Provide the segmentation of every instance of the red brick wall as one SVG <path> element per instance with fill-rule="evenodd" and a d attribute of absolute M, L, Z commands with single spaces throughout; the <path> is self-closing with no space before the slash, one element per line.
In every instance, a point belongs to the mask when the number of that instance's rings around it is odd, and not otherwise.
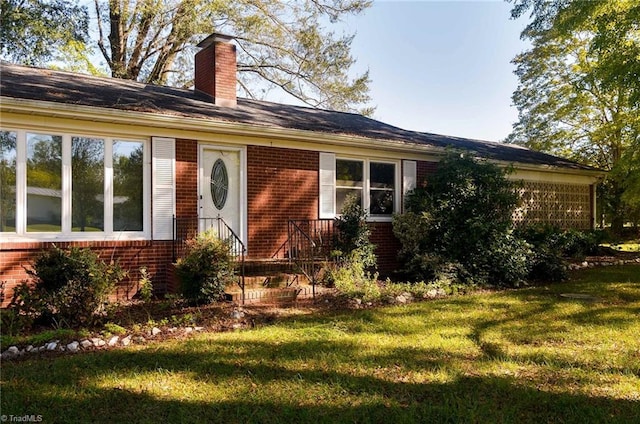
<path fill-rule="evenodd" d="M 140 267 L 145 266 L 150 274 L 156 291 L 164 293 L 167 289 L 167 270 L 171 263 L 172 255 L 172 246 L 171 241 L 114 241 L 90 242 L 86 242 L 6 243 L 1 247 L 0 262 L 0 281 L 4 282 L 4 300 L 2 306 L 6 306 L 11 299 L 13 288 L 22 281 L 29 280 L 26 270 L 30 268 L 32 262 L 40 252 L 54 245 L 63 249 L 73 247 L 90 248 L 97 253 L 102 260 L 108 263 L 112 260 L 116 261 L 122 268 L 128 271 L 128 275 L 117 288 L 114 298 L 124 299 L 129 298 L 137 292 L 140 275 L 139 271 Z"/>
<path fill-rule="evenodd" d="M 212 45 L 199 51 L 195 56 L 194 86 L 196 90 L 201 91 L 212 96 L 215 95 L 214 75 L 215 67 L 215 50 Z"/>
<path fill-rule="evenodd" d="M 270 258 L 287 238 L 287 222 L 291 219 L 318 219 L 318 194 L 319 152 L 257 146 L 247 146 L 248 208 L 248 256 L 255 258 Z M 172 269 L 172 241 L 107 241 L 101 242 L 56 242 L 57 247 L 65 248 L 73 246 L 89 247 L 97 252 L 103 260 L 115 259 L 129 272 L 129 276 L 118 288 L 117 295 L 121 298 L 127 298 L 136 293 L 140 266 L 146 266 L 152 276 L 154 288 L 160 292 L 171 291 L 175 286 Z M 198 165 L 198 143 L 194 140 L 176 140 L 176 213 L 178 217 L 197 217 L 198 199 L 197 185 Z M 52 247 L 52 243 L 31 242 L 27 243 L 3 243 L 0 247 L 0 280 L 5 282 L 5 304 L 9 301 L 13 286 L 28 278 L 25 269 L 40 251 Z M 372 223 L 372 241 L 376 246 L 380 275 L 390 275 L 397 267 L 397 253 L 400 247 L 398 240 L 393 235 L 391 223 Z M 437 162 L 419 162 L 417 163 L 418 183 L 424 181 L 435 169 Z"/>
<path fill-rule="evenodd" d="M 198 211 L 198 194 L 197 190 L 198 162 L 198 144 L 196 140 L 188 140 L 178 139 L 176 142 L 176 216 L 181 217 L 192 217 L 197 215 Z"/>
<path fill-rule="evenodd" d="M 393 234 L 393 230 L 392 223 L 388 222 L 375 222 L 370 224 L 371 234 L 370 241 L 376 246 L 375 251 L 377 258 L 378 270 L 381 277 L 393 277 L 393 272 L 398 269 L 399 264 L 397 258 L 399 250 L 401 246 L 399 241 Z"/>
<path fill-rule="evenodd" d="M 287 223 L 289 219 L 318 219 L 318 198 L 319 152 L 257 146 L 248 146 L 247 150 L 248 250 L 248 256 L 255 258 L 270 258 L 287 238 Z"/>

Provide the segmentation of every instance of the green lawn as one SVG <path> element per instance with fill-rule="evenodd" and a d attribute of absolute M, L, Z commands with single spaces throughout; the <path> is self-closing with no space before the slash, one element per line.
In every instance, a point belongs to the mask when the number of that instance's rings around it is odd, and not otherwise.
<path fill-rule="evenodd" d="M 640 423 L 640 267 L 628 266 L 585 270 L 575 274 L 571 283 L 522 290 L 471 295 L 394 307 L 333 312 L 284 319 L 269 326 L 238 332 L 199 334 L 185 341 L 175 340 L 121 349 L 2 364 L 2 415 L 42 414 L 43 422 L 78 422 L 347 423 L 458 422 L 473 423 Z"/>
<path fill-rule="evenodd" d="M 615 250 L 626 252 L 640 252 L 640 240 L 631 240 L 625 242 L 609 244 L 602 244 L 602 246 L 609 247 Z"/>

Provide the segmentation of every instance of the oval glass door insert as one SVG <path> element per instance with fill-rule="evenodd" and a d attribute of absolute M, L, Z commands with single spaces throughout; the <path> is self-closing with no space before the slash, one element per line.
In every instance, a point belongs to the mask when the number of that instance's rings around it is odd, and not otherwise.
<path fill-rule="evenodd" d="M 212 166 L 211 175 L 211 193 L 214 206 L 219 210 L 223 209 L 226 202 L 229 186 L 228 172 L 223 161 L 219 157 Z"/>

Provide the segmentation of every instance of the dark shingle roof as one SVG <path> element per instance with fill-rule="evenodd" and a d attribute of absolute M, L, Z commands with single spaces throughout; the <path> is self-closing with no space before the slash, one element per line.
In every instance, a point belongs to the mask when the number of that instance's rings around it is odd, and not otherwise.
<path fill-rule="evenodd" d="M 244 99 L 238 99 L 238 108 L 231 108 L 215 106 L 208 95 L 190 90 L 145 84 L 128 80 L 91 76 L 1 63 L 0 94 L 7 97 L 161 114 L 229 122 L 276 128 L 304 130 L 324 133 L 348 135 L 438 147 L 450 147 L 474 152 L 483 157 L 502 161 L 588 170 L 594 169 L 568 160 L 513 145 L 405 130 L 356 114 L 316 109 L 305 107 Z"/>

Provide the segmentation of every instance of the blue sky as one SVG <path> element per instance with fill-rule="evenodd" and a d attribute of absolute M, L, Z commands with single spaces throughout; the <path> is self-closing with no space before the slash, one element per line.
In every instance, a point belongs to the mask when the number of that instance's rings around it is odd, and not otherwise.
<path fill-rule="evenodd" d="M 501 142 L 509 133 L 517 117 L 517 110 L 511 106 L 511 96 L 517 85 L 517 79 L 513 72 L 514 66 L 510 62 L 517 54 L 525 50 L 529 44 L 520 40 L 519 35 L 526 23 L 525 19 L 514 21 L 510 19 L 510 4 L 500 1 L 376 1 L 365 13 L 344 22 L 345 31 L 357 33 L 351 50 L 357 61 L 356 70 L 361 71 L 370 70 L 372 103 L 378 107 L 373 118 L 407 129 Z"/>

